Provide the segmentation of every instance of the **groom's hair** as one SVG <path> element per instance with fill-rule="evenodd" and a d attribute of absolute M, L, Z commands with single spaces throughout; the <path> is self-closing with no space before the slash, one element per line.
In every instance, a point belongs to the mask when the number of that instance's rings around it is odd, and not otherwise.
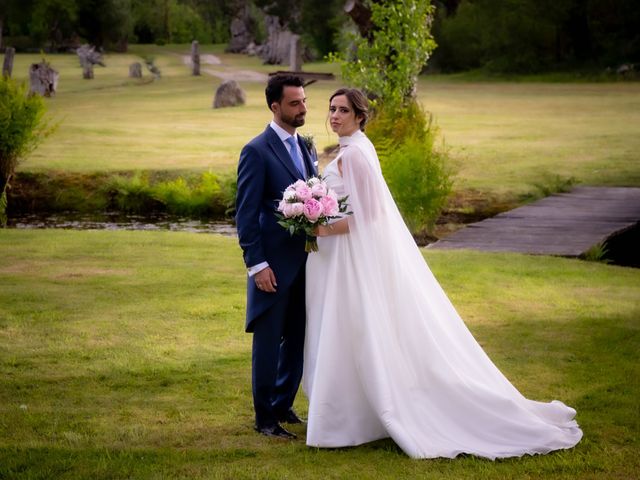
<path fill-rule="evenodd" d="M 267 86 L 265 90 L 266 100 L 269 110 L 271 110 L 271 105 L 275 102 L 280 102 L 283 96 L 283 91 L 285 86 L 304 87 L 304 81 L 302 77 L 295 75 L 283 75 L 281 74 L 272 76 L 269 78 Z"/>

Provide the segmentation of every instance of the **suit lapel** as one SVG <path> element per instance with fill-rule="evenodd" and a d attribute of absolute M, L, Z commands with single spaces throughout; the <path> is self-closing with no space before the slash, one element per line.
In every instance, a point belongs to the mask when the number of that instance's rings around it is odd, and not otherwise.
<path fill-rule="evenodd" d="M 294 164 L 292 159 L 286 149 L 283 143 L 273 129 L 269 126 L 267 126 L 266 131 L 267 143 L 272 150 L 276 157 L 284 166 L 295 179 L 301 179 L 301 176 Z"/>
<path fill-rule="evenodd" d="M 302 151 L 306 169 L 307 169 L 308 177 L 312 176 L 317 175 L 317 171 L 313 160 L 309 151 L 306 146 L 305 142 L 300 139 L 300 136 L 298 136 L 300 146 Z"/>

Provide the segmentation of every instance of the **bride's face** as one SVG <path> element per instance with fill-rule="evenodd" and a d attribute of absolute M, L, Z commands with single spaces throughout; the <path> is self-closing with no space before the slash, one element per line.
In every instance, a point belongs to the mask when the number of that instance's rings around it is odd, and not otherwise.
<path fill-rule="evenodd" d="M 331 100 L 329 112 L 330 123 L 333 131 L 339 136 L 349 136 L 359 130 L 359 126 L 362 116 L 356 116 L 352 106 L 345 95 L 338 95 Z"/>

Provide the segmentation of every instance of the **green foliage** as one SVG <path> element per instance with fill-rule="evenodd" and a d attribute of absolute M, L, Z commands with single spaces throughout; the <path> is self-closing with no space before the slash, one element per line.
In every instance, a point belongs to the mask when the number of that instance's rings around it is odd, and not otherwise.
<path fill-rule="evenodd" d="M 436 221 L 445 205 L 452 188 L 452 173 L 448 163 L 448 153 L 444 146 L 436 147 L 435 142 L 438 135 L 437 129 L 426 120 L 426 114 L 417 103 L 411 103 L 404 110 L 379 108 L 367 130 L 369 137 L 376 146 L 384 176 L 396 203 L 412 233 L 418 233 L 425 230 L 432 231 Z"/>
<path fill-rule="evenodd" d="M 46 107 L 43 99 L 39 96 L 28 96 L 26 85 L 18 83 L 10 78 L 2 77 L 0 81 L 0 194 L 2 198 L 0 205 L 0 225 L 6 225 L 6 190 L 17 165 L 19 161 L 25 157 L 51 132 L 44 118 Z"/>
<path fill-rule="evenodd" d="M 334 54 L 328 58 L 341 64 L 343 77 L 347 83 L 363 90 L 372 96 L 380 98 L 388 107 L 392 105 L 402 105 L 414 98 L 417 78 L 436 45 L 430 32 L 433 8 L 429 1 L 411 0 L 392 0 L 383 2 L 368 2 L 372 15 L 371 19 L 374 26 L 371 33 L 371 39 L 356 35 L 353 39 L 352 53 Z"/>
<path fill-rule="evenodd" d="M 445 205 L 452 186 L 451 177 L 447 169 L 445 152 L 434 150 L 431 142 L 421 142 L 411 138 L 388 155 L 382 165 L 384 175 L 398 207 L 402 213 L 404 219 L 412 233 L 417 233 L 423 230 L 432 231 L 436 221 Z"/>
<path fill-rule="evenodd" d="M 424 111 L 416 101 L 416 89 L 417 77 L 435 47 L 430 31 L 433 9 L 429 1 L 405 0 L 393 0 L 385 2 L 367 2 L 371 12 L 372 29 L 369 36 L 357 36 L 354 41 L 355 49 L 354 59 L 349 61 L 333 54 L 332 59 L 341 62 L 343 76 L 348 83 L 363 90 L 373 97 L 374 115 L 373 120 L 367 128 L 368 135 L 376 147 L 379 155 L 384 176 L 407 225 L 413 233 L 432 229 L 452 188 L 451 173 L 447 165 L 448 155 L 446 149 L 436 149 L 434 143 L 438 132 L 430 124 Z"/>
<path fill-rule="evenodd" d="M 573 0 L 556 1 L 548 0 L 462 0 L 454 11 L 444 12 L 440 15 L 436 38 L 440 47 L 436 55 L 438 66 L 446 71 L 451 71 L 482 67 L 494 72 L 513 72 L 522 73 L 580 66 L 591 67 L 595 65 L 616 67 L 624 62 L 640 62 L 640 38 L 636 27 L 640 19 L 640 11 L 633 0 L 615 0 L 605 3 L 594 0 L 577 1 Z"/>
<path fill-rule="evenodd" d="M 188 5 L 179 3 L 175 0 L 170 3 L 170 34 L 169 39 L 171 43 L 189 43 L 196 39 L 203 44 L 211 43 L 212 38 L 212 30 L 211 26 L 206 24 L 200 14 L 192 7 Z"/>
<path fill-rule="evenodd" d="M 218 175 L 208 172 L 186 178 L 182 177 L 156 182 L 150 181 L 149 175 L 137 172 L 132 176 L 118 175 L 111 177 L 103 189 L 110 198 L 109 205 L 123 212 L 144 214 L 161 211 L 173 214 L 194 217 L 203 217 L 207 216 L 220 217 L 231 214 L 231 209 L 235 203 L 236 184 L 235 175 Z"/>
<path fill-rule="evenodd" d="M 227 208 L 227 199 L 219 176 L 209 172 L 205 172 L 190 186 L 184 178 L 178 178 L 172 181 L 162 182 L 153 187 L 153 197 L 166 206 L 168 212 L 173 214 L 193 216 L 201 216 L 214 214 L 223 215 Z"/>
<path fill-rule="evenodd" d="M 606 263 L 611 263 L 611 260 L 607 258 L 609 251 L 606 246 L 605 241 L 592 246 L 580 257 L 587 261 Z"/>
<path fill-rule="evenodd" d="M 104 189 L 110 198 L 110 203 L 121 211 L 129 213 L 139 213 L 149 211 L 153 211 L 157 205 L 153 198 L 152 191 L 149 181 L 148 175 L 137 172 L 131 177 L 123 175 L 116 175 L 110 178 Z"/>
<path fill-rule="evenodd" d="M 572 176 L 567 177 L 545 173 L 537 180 L 532 183 L 534 190 L 521 195 L 520 196 L 520 201 L 525 202 L 533 201 L 558 193 L 570 192 L 577 182 L 576 178 Z"/>

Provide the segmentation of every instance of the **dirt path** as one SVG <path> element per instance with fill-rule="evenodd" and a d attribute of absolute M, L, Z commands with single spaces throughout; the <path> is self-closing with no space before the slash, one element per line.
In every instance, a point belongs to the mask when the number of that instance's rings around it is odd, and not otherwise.
<path fill-rule="evenodd" d="M 224 65 L 217 56 L 210 54 L 204 54 L 200 56 L 201 66 L 201 72 L 217 77 L 223 80 L 229 80 L 244 81 L 266 83 L 268 76 L 265 74 L 259 72 L 248 70 L 237 69 L 228 65 Z M 184 64 L 191 67 L 191 60 L 190 55 L 183 55 L 182 58 Z M 211 65 L 220 67 L 215 69 L 211 68 L 203 68 L 204 65 Z"/>

